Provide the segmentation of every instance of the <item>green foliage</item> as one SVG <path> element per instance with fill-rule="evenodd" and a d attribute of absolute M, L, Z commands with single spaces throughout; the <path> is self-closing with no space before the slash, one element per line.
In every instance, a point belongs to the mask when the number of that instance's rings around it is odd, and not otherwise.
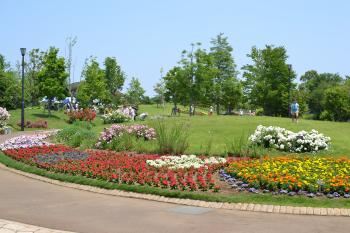
<path fill-rule="evenodd" d="M 20 106 L 21 97 L 20 94 L 21 93 L 20 88 L 20 81 L 18 77 L 17 78 L 16 73 L 11 70 L 9 65 L 6 61 L 3 55 L 0 54 L 0 106 L 9 109 L 14 109 Z"/>
<path fill-rule="evenodd" d="M 180 154 L 184 153 L 189 146 L 189 128 L 187 124 L 181 123 L 174 123 L 170 127 L 169 122 L 163 121 L 158 121 L 155 128 L 157 135 L 158 153 L 163 154 Z"/>
<path fill-rule="evenodd" d="M 105 76 L 105 72 L 99 67 L 99 63 L 96 60 L 96 58 L 90 57 L 90 59 L 86 59 L 85 66 L 82 72 L 82 77 L 84 77 L 84 81 L 81 82 L 77 92 L 77 97 L 83 107 L 87 107 L 92 104 L 93 99 L 98 99 L 103 102 L 110 102 L 110 96 L 106 82 Z"/>
<path fill-rule="evenodd" d="M 58 49 L 53 47 L 49 47 L 51 48 L 44 54 L 43 59 L 43 65 L 41 69 L 38 74 L 38 80 L 37 84 L 39 88 L 40 97 L 47 97 L 49 101 L 49 115 L 51 115 L 51 104 L 54 97 L 59 98 L 57 99 L 62 99 L 68 95 L 67 79 L 68 75 L 65 70 L 65 61 L 63 57 L 58 57 Z"/>
<path fill-rule="evenodd" d="M 263 108 L 265 115 L 274 116 L 288 116 L 289 110 L 289 105 L 291 102 L 291 92 L 295 87 L 294 80 L 296 75 L 295 75 L 294 71 L 290 70 L 286 62 L 287 58 L 288 58 L 286 49 L 283 47 L 276 47 L 268 45 L 263 49 L 259 49 L 253 47 L 248 57 L 252 59 L 253 63 L 252 65 L 246 65 L 242 68 L 244 71 L 243 75 L 244 79 L 244 85 L 245 93 L 248 97 L 249 100 L 252 105 Z"/>
<path fill-rule="evenodd" d="M 104 70 L 105 75 L 105 79 L 108 85 L 107 85 L 109 92 L 112 96 L 116 96 L 118 92 L 122 90 L 125 80 L 126 77 L 120 66 L 119 66 L 115 57 L 106 57 L 104 62 L 105 68 L 105 72 Z"/>
<path fill-rule="evenodd" d="M 72 125 L 66 127 L 59 131 L 55 136 L 55 141 L 59 143 L 63 143 L 69 146 L 76 147 L 81 147 L 82 149 L 93 148 L 97 140 L 97 135 L 94 131 L 90 130 L 92 129 L 91 123 L 85 122 L 76 122 Z"/>
<path fill-rule="evenodd" d="M 327 107 L 329 109 L 325 109 L 325 105 L 327 89 L 342 85 L 344 81 L 341 76 L 337 74 L 325 73 L 320 74 L 313 70 L 309 70 L 300 78 L 302 82 L 299 89 L 303 89 L 305 91 L 305 95 L 308 107 L 310 111 L 314 115 L 316 119 L 331 120 L 337 120 L 332 115 L 332 108 L 328 102 Z M 336 97 L 328 96 L 328 99 Z M 331 95 L 331 93 L 328 94 Z"/>
<path fill-rule="evenodd" d="M 39 104 L 39 99 L 41 96 L 39 90 L 38 80 L 38 76 L 40 71 L 43 67 L 43 62 L 44 52 L 43 52 L 38 49 L 32 49 L 29 53 L 29 59 L 27 63 L 25 65 L 25 90 L 28 97 L 28 99 L 31 105 L 34 106 Z"/>
<path fill-rule="evenodd" d="M 346 121 L 350 118 L 350 96 L 349 89 L 344 86 L 335 86 L 337 87 L 332 87 L 327 89 L 325 92 L 323 107 L 324 105 L 324 111 L 320 114 L 320 119 L 325 120 Z"/>
<path fill-rule="evenodd" d="M 228 38 L 223 36 L 223 33 L 221 33 L 211 40 L 212 47 L 210 49 L 210 55 L 213 60 L 213 67 L 216 71 L 213 78 L 213 91 L 214 95 L 212 100 L 217 106 L 217 112 L 219 115 L 220 105 L 225 106 L 230 113 L 230 110 L 237 106 L 240 101 L 241 93 L 242 89 L 238 82 L 237 77 L 236 65 L 233 58 L 232 53 L 233 49 L 229 43 Z"/>
<path fill-rule="evenodd" d="M 137 78 L 133 77 L 130 82 L 129 87 L 126 94 L 126 97 L 129 104 L 137 105 L 140 104 L 144 96 L 145 91 L 142 87 L 140 82 Z"/>

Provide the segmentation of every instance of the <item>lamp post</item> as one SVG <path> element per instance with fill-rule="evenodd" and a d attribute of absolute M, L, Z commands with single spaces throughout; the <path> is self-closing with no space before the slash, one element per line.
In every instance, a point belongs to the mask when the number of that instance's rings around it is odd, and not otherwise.
<path fill-rule="evenodd" d="M 24 57 L 26 52 L 26 48 L 20 48 L 21 53 L 22 57 L 22 92 L 21 109 L 21 131 L 24 131 Z"/>

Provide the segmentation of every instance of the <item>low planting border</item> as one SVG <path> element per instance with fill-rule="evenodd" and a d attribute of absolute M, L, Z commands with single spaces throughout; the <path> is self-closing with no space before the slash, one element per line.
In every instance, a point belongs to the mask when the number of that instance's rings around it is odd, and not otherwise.
<path fill-rule="evenodd" d="M 291 197 L 266 195 L 262 196 L 250 194 L 241 194 L 226 196 L 219 194 L 205 194 L 177 191 L 166 190 L 153 187 L 121 184 L 116 184 L 109 182 L 88 178 L 81 176 L 73 176 L 65 174 L 54 173 L 13 160 L 0 152 L 0 168 L 26 177 L 45 182 L 65 187 L 107 195 L 142 199 L 177 204 L 220 209 L 236 210 L 260 212 L 288 214 L 313 215 L 342 216 L 350 216 L 350 204 L 348 200 L 327 200 L 308 199 L 304 197 Z M 344 207 L 342 208 L 333 208 L 335 207 Z"/>

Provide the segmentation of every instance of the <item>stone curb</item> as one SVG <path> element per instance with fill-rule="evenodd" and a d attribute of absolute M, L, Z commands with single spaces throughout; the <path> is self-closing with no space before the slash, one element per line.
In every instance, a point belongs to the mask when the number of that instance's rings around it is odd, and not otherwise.
<path fill-rule="evenodd" d="M 50 229 L 46 228 L 32 225 L 25 224 L 17 222 L 1 219 L 0 220 L 0 233 L 74 233 L 72 232 L 65 231 Z"/>
<path fill-rule="evenodd" d="M 342 208 L 323 208 L 301 207 L 270 205 L 249 203 L 229 203 L 209 202 L 197 200 L 175 198 L 171 198 L 150 194 L 144 194 L 124 191 L 113 189 L 115 190 L 109 190 L 85 185 L 63 182 L 33 174 L 10 168 L 0 163 L 0 169 L 6 170 L 23 176 L 44 182 L 60 186 L 81 190 L 100 194 L 116 196 L 122 197 L 133 198 L 176 204 L 201 207 L 218 209 L 235 210 L 259 212 L 272 213 L 284 214 L 307 215 L 332 216 L 343 216 L 350 217 L 350 209 Z"/>

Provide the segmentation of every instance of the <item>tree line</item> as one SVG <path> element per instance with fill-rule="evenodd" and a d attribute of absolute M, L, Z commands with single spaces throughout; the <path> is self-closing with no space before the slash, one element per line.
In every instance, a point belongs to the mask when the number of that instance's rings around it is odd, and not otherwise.
<path fill-rule="evenodd" d="M 101 68 L 96 58 L 92 57 L 86 59 L 81 76 L 82 80 L 79 85 L 76 96 L 79 100 L 80 107 L 87 107 L 92 104 L 96 98 L 105 104 L 138 104 L 145 100 L 145 92 L 137 78 L 132 78 L 126 92 L 122 94 L 122 90 L 126 79 L 126 75 L 122 70 L 115 57 L 107 57 L 104 59 L 103 68 Z M 67 69 L 67 62 L 65 58 L 59 55 L 59 48 L 51 47 L 46 51 L 41 51 L 38 49 L 32 49 L 29 53 L 24 65 L 25 73 L 25 102 L 26 106 L 34 106 L 39 105 L 42 98 L 46 97 L 50 106 L 55 97 L 60 100 L 71 95 Z M 21 95 L 21 64 L 17 63 L 16 68 L 11 67 L 3 55 L 0 54 L 0 106 L 10 109 L 14 109 L 20 107 Z"/>
<path fill-rule="evenodd" d="M 118 63 L 115 57 L 106 57 L 102 65 L 93 57 L 87 58 L 81 75 L 82 79 L 76 94 L 82 108 L 92 104 L 95 99 L 99 99 L 102 103 L 115 105 L 124 104 L 156 103 L 162 105 L 166 102 L 171 102 L 175 105 L 202 107 L 214 106 L 218 114 L 230 114 L 236 109 L 248 109 L 255 110 L 257 114 L 272 116 L 288 116 L 290 104 L 294 99 L 298 101 L 301 114 L 309 114 L 313 119 L 340 121 L 348 121 L 350 117 L 350 76 L 343 77 L 336 73 L 319 73 L 314 70 L 307 71 L 296 81 L 297 75 L 291 65 L 287 63 L 288 55 L 284 46 L 267 45 L 262 48 L 252 47 L 248 56 L 252 62 L 238 69 L 234 59 L 233 49 L 229 42 L 227 37 L 220 33 L 210 41 L 210 48 L 205 50 L 200 43 L 192 43 L 189 50 L 183 50 L 177 64 L 166 72 L 154 87 L 156 96 L 152 98 L 145 96 L 145 91 L 137 78 L 132 78 L 126 92 L 122 92 L 126 78 L 126 74 Z M 46 52 L 35 49 L 31 50 L 25 63 L 25 99 L 26 105 L 36 106 L 44 96 L 51 102 L 54 97 L 61 99 L 70 95 L 67 59 L 58 55 L 59 51 L 56 47 L 50 47 Z M 20 63 L 13 69 L 6 60 L 4 56 L 0 54 L 0 106 L 10 109 L 20 107 Z"/>
<path fill-rule="evenodd" d="M 338 74 L 326 73 L 318 73 L 314 70 L 308 71 L 300 77 L 300 83 L 296 82 L 296 74 L 291 65 L 287 63 L 288 56 L 286 49 L 282 46 L 267 45 L 261 49 L 254 46 L 247 56 L 251 59 L 251 63 L 243 66 L 238 71 L 233 55 L 233 49 L 227 38 L 221 33 L 211 40 L 211 46 L 208 51 L 202 48 L 200 43 L 191 44 L 191 49 L 183 51 L 178 63 L 168 71 L 161 81 L 156 86 L 155 90 L 158 94 L 158 100 L 162 97 L 176 105 L 207 107 L 214 105 L 218 114 L 231 114 L 233 109 L 247 109 L 256 110 L 257 114 L 261 114 L 269 116 L 288 116 L 291 101 L 298 100 L 301 114 L 309 113 L 315 119 L 341 121 L 348 121 L 350 117 L 350 76 L 342 77 Z M 242 75 L 238 77 L 240 71 Z"/>

